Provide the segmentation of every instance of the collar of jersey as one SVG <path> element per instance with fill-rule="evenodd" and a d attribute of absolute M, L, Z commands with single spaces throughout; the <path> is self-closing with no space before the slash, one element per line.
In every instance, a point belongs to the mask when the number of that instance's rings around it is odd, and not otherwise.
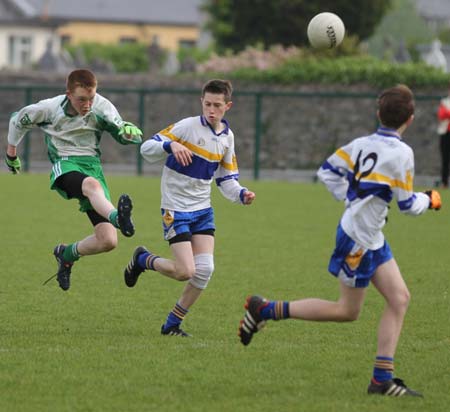
<path fill-rule="evenodd" d="M 397 130 L 389 128 L 383 127 L 379 127 L 377 130 L 376 134 L 383 136 L 390 137 L 399 138 L 397 139 L 401 140 L 401 137 Z"/>
<path fill-rule="evenodd" d="M 203 115 L 201 117 L 200 115 L 201 124 L 206 127 L 209 127 L 212 132 L 217 136 L 219 136 L 223 134 L 228 134 L 229 130 L 229 126 L 228 122 L 224 119 L 221 120 L 221 121 L 225 126 L 225 127 L 220 133 L 216 133 L 212 126 L 209 123 Z"/>
<path fill-rule="evenodd" d="M 67 112 L 67 111 L 69 107 L 69 100 L 66 96 L 61 103 L 61 108 L 63 109 L 65 116 L 72 118 L 77 116 L 75 115 L 73 115 Z"/>

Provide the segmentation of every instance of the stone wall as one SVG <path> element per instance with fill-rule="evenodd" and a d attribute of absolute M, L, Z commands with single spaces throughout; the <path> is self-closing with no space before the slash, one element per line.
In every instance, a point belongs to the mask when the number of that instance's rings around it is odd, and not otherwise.
<path fill-rule="evenodd" d="M 287 86 L 265 86 L 235 82 L 234 104 L 227 117 L 236 136 L 236 149 L 240 170 L 253 171 L 255 158 L 256 102 L 255 92 L 262 92 L 259 155 L 261 176 L 280 176 L 280 171 L 285 171 L 287 176 L 295 175 L 295 171 L 316 169 L 333 150 L 353 138 L 373 132 L 376 126 L 375 107 L 375 96 L 379 91 L 364 85 L 356 86 L 302 85 L 297 87 Z M 152 92 L 145 94 L 144 135 L 148 137 L 177 120 L 188 116 L 200 114 L 200 88 L 207 79 L 181 78 L 152 78 L 147 75 L 121 76 L 99 76 L 99 93 L 110 99 L 118 108 L 124 119 L 139 123 L 139 96 L 136 90 L 147 90 Z M 416 120 L 404 135 L 405 141 L 415 150 L 417 175 L 438 176 L 440 165 L 438 138 L 436 131 L 436 112 L 439 98 L 446 90 L 424 90 L 414 90 L 417 97 Z M 0 127 L 3 131 L 2 150 L 6 145 L 6 137 L 9 114 L 25 104 L 25 90 L 6 90 L 1 87 L 7 85 L 52 87 L 52 89 L 37 90 L 32 92 L 32 102 L 64 92 L 64 76 L 35 73 L 0 73 Z M 119 145 L 105 133 L 102 142 L 103 161 L 108 169 L 119 173 L 135 171 L 139 155 L 133 147 Z M 30 134 L 30 170 L 46 165 L 46 150 L 41 132 L 37 130 Z M 148 174 L 155 170 L 151 165 L 144 164 L 143 171 Z M 300 97 L 292 93 L 304 93 Z"/>

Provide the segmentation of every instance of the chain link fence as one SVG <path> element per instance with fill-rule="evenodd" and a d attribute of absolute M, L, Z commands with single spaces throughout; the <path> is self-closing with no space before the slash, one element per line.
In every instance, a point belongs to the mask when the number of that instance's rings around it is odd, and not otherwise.
<path fill-rule="evenodd" d="M 318 166 L 338 147 L 356 137 L 372 133 L 376 127 L 376 93 L 338 92 L 287 92 L 265 91 L 236 91 L 233 96 L 233 106 L 226 116 L 234 133 L 239 167 L 242 176 L 257 179 L 312 179 Z M 100 88 L 98 92 L 109 99 L 118 109 L 124 119 L 140 126 L 144 132 L 144 138 L 149 138 L 155 133 L 182 118 L 201 114 L 199 89 L 153 88 L 136 88 L 116 87 L 112 88 Z M 439 179 L 440 169 L 439 140 L 436 131 L 436 116 L 439 96 L 417 94 L 415 121 L 405 134 L 403 139 L 415 150 L 416 175 L 422 177 L 426 185 Z M 101 140 L 102 159 L 106 173 L 135 174 L 160 174 L 161 165 L 149 165 L 142 160 L 136 147 L 119 145 L 105 133 Z M 10 115 L 25 105 L 66 92 L 64 88 L 39 84 L 26 86 L 0 85 L 0 126 L 3 131 L 5 149 L 8 124 Z M 42 132 L 34 128 L 18 148 L 26 171 L 50 171 Z"/>

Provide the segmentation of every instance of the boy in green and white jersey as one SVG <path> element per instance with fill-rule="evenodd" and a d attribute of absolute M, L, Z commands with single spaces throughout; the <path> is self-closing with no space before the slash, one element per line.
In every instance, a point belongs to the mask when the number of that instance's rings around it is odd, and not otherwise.
<path fill-rule="evenodd" d="M 103 130 L 109 132 L 112 137 L 121 144 L 140 144 L 142 131 L 131 123 L 123 121 L 118 111 L 111 102 L 97 93 L 97 79 L 91 71 L 83 69 L 71 71 L 67 79 L 66 94 L 43 100 L 25 107 L 12 115 L 9 126 L 7 151 L 5 161 L 7 166 L 13 174 L 17 174 L 21 167 L 20 160 L 15 149 L 27 132 L 35 126 L 44 131 L 50 161 L 53 165 L 50 177 L 51 188 L 67 199 L 75 198 L 79 200 L 80 210 L 87 214 L 94 228 L 94 233 L 84 239 L 67 245 L 61 244 L 54 247 L 54 254 L 58 264 L 57 280 L 63 290 L 69 289 L 72 264 L 82 256 L 96 254 L 113 250 L 117 245 L 117 234 L 116 227 L 120 229 L 123 235 L 129 237 L 134 234 L 134 226 L 131 217 L 132 203 L 130 197 L 124 194 L 119 198 L 118 207 L 113 206 L 107 184 L 101 167 L 99 144 Z"/>

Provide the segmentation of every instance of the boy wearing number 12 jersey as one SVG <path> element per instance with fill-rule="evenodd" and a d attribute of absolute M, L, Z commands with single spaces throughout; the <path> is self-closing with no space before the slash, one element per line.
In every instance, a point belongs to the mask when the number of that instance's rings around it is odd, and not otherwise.
<path fill-rule="evenodd" d="M 382 231 L 385 224 L 390 203 L 394 198 L 401 212 L 412 215 L 419 215 L 430 209 L 438 210 L 442 204 L 437 191 L 413 192 L 414 157 L 412 149 L 402 141 L 401 136 L 414 119 L 414 95 L 408 87 L 401 85 L 386 90 L 379 96 L 377 114 L 381 124 L 374 134 L 356 139 L 339 149 L 327 159 L 318 171 L 318 177 L 337 200 L 345 201 L 346 208 L 337 229 L 335 249 L 329 262 L 329 270 L 340 282 L 340 298 L 336 302 L 313 298 L 290 301 L 270 301 L 256 295 L 248 297 L 245 306 L 247 310 L 239 328 L 240 341 L 247 346 L 254 334 L 265 325 L 266 321 L 293 318 L 302 320 L 343 322 L 356 320 L 362 308 L 366 289 L 371 282 L 387 302 L 379 324 L 377 352 L 372 376 L 367 393 L 391 396 L 421 396 L 421 394 L 407 387 L 402 380 L 393 376 L 395 352 L 410 298 L 410 294 Z"/>

